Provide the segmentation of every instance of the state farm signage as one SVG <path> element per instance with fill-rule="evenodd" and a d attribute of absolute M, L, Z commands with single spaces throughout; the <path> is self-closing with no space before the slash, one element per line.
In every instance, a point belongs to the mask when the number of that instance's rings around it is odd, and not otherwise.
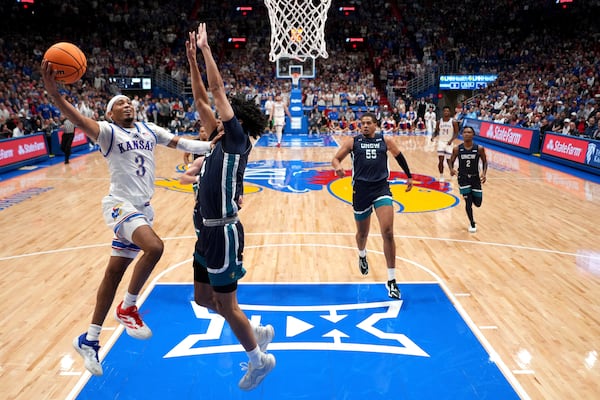
<path fill-rule="evenodd" d="M 547 132 L 545 136 L 542 148 L 542 153 L 552 156 L 572 161 L 583 164 L 585 164 L 585 159 L 588 147 L 588 141 L 572 137 L 562 135 L 558 135 Z"/>
<path fill-rule="evenodd" d="M 41 156 L 46 156 L 47 152 L 46 143 L 44 134 L 34 134 L 17 138 L 0 141 L 0 167 L 35 158 Z"/>
<path fill-rule="evenodd" d="M 76 147 L 82 145 L 86 145 L 88 144 L 86 136 L 82 130 L 76 127 L 74 133 L 74 138 L 72 143 L 72 147 Z M 64 134 L 64 130 L 61 128 L 58 132 L 59 142 L 62 143 L 62 135 Z"/>
<path fill-rule="evenodd" d="M 528 149 L 530 148 L 532 143 L 533 131 L 531 130 L 508 125 L 498 124 L 482 121 L 479 132 L 479 136 L 492 140 L 510 145 Z"/>

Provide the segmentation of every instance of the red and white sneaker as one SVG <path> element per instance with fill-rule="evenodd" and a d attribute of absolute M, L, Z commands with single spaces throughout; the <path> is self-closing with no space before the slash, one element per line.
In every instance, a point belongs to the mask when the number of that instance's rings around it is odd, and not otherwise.
<path fill-rule="evenodd" d="M 143 322 L 135 305 L 125 309 L 122 309 L 122 301 L 117 307 L 115 311 L 115 319 L 123 325 L 126 329 L 127 334 L 132 337 L 138 339 L 147 339 L 151 337 L 152 333 L 149 327 Z"/>

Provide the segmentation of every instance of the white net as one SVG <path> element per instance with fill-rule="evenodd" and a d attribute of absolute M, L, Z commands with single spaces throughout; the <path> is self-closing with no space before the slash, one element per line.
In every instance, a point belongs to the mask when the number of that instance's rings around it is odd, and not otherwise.
<path fill-rule="evenodd" d="M 264 0 L 268 10 L 271 27 L 270 51 L 269 57 L 272 62 L 281 57 L 297 57 L 301 59 L 309 57 L 315 58 L 319 57 L 328 58 L 324 36 L 324 29 L 331 0 Z"/>

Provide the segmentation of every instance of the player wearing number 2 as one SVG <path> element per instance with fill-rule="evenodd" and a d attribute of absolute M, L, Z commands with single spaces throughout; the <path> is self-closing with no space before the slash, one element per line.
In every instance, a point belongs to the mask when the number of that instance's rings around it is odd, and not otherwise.
<path fill-rule="evenodd" d="M 107 159 L 110 176 L 109 194 L 103 198 L 102 204 L 105 221 L 114 234 L 111 257 L 97 293 L 95 309 L 88 331 L 74 339 L 73 346 L 84 359 L 86 368 L 94 375 L 102 375 L 103 369 L 98 357 L 100 331 L 112 304 L 119 284 L 127 268 L 141 249 L 142 255 L 135 265 L 124 299 L 115 309 L 115 318 L 125 327 L 128 334 L 134 338 L 145 339 L 151 337 L 151 331 L 139 315 L 136 304 L 138 295 L 163 253 L 163 242 L 152 228 L 154 211 L 150 203 L 154 190 L 155 166 L 155 149 L 158 144 L 193 153 L 204 154 L 210 151 L 211 143 L 181 138 L 154 124 L 135 122 L 135 112 L 130 98 L 123 95 L 113 96 L 106 108 L 106 116 L 111 121 L 96 121 L 83 115 L 59 93 L 56 81 L 56 73 L 49 62 L 43 60 L 41 68 L 44 84 L 49 95 L 65 117 L 69 119 L 91 139 L 99 144 L 102 155 Z"/>
<path fill-rule="evenodd" d="M 482 203 L 482 184 L 486 182 L 487 164 L 485 149 L 481 146 L 473 143 L 474 129 L 469 126 L 465 126 L 463 130 L 463 143 L 454 147 L 448 163 L 451 175 L 454 176 L 457 172 L 454 168 L 455 159 L 459 159 L 458 174 L 458 182 L 460 193 L 464 197 L 466 211 L 470 224 L 468 230 L 472 233 L 476 232 L 476 224 L 474 220 L 472 206 L 480 207 Z M 479 163 L 480 159 L 482 165 L 481 174 L 479 170 Z"/>
<path fill-rule="evenodd" d="M 388 279 L 386 286 L 390 298 L 400 299 L 401 295 L 396 283 L 395 276 L 396 250 L 393 225 L 394 213 L 391 190 L 388 181 L 389 171 L 387 151 L 391 153 L 407 176 L 407 192 L 411 190 L 413 183 L 412 176 L 405 158 L 393 138 L 376 132 L 377 128 L 377 119 L 375 114 L 369 112 L 362 115 L 361 120 L 361 134 L 344 142 L 332 161 L 332 166 L 339 177 L 345 177 L 345 171 L 341 164 L 344 158 L 350 153 L 352 160 L 352 176 L 353 196 L 352 200 L 355 220 L 357 228 L 356 241 L 359 252 L 359 271 L 364 275 L 368 274 L 368 264 L 366 256 L 366 242 L 369 234 L 371 215 L 374 209 L 379 222 L 383 243 L 384 255 L 387 263 Z"/>

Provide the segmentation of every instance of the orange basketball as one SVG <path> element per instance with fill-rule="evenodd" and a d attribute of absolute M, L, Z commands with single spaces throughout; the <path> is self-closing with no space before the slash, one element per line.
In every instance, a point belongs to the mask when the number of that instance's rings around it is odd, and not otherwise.
<path fill-rule="evenodd" d="M 51 46 L 44 55 L 44 59 L 50 62 L 54 70 L 57 71 L 56 81 L 67 84 L 73 83 L 79 80 L 85 73 L 87 66 L 87 59 L 83 52 L 74 44 L 67 42 L 60 42 Z"/>

